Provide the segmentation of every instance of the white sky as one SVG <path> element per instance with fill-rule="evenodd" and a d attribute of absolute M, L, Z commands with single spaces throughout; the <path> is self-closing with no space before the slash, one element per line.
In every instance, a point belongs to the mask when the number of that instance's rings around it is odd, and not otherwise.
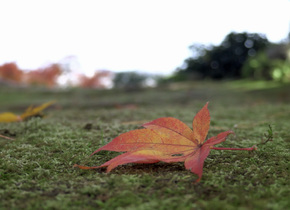
<path fill-rule="evenodd" d="M 191 55 L 188 47 L 194 43 L 211 44 L 219 44 L 230 31 L 241 32 L 254 32 L 266 34 L 267 38 L 274 43 L 286 38 L 290 28 L 290 0 L 284 0 L 160 0 L 17 0 L 0 0 L 0 65 L 6 62 L 14 61 L 23 69 L 35 69 L 50 62 L 57 62 L 66 57 L 73 55 L 77 57 L 82 72 L 89 74 L 98 69 L 105 69 L 114 71 L 131 70 L 139 70 L 154 73 L 167 74 L 171 73 L 178 67 Z"/>

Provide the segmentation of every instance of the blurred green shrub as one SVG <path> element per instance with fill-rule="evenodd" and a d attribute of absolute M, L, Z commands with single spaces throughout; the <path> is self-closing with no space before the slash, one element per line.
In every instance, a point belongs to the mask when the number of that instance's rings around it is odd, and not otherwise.
<path fill-rule="evenodd" d="M 289 56 L 290 50 L 287 44 L 280 44 L 278 45 L 271 45 L 267 50 L 259 52 L 257 55 L 248 59 L 243 66 L 242 71 L 242 78 L 248 78 L 258 80 L 274 80 L 284 82 L 290 82 L 290 61 Z"/>

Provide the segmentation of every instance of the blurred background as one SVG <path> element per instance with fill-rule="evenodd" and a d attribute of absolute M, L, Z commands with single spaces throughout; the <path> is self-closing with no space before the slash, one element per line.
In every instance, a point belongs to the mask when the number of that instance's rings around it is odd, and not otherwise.
<path fill-rule="evenodd" d="M 290 82 L 290 1 L 286 0 L 252 1 L 248 0 L 192 1 L 186 0 L 174 1 L 168 0 L 151 1 L 118 0 L 97 1 L 90 0 L 82 1 L 77 0 L 47 1 L 28 0 L 24 1 L 0 1 L 0 25 L 1 29 L 0 42 L 0 85 L 21 87 L 40 86 L 51 88 L 76 87 L 101 89 L 154 87 L 173 82 L 213 80 L 217 81 L 246 79 L 254 80 Z"/>
<path fill-rule="evenodd" d="M 289 194 L 290 90 L 290 0 L 285 0 L 0 0 L 0 199 L 0 209 L 200 209 L 289 209 Z M 91 166 L 100 164 L 114 157 L 114 153 L 106 151 L 94 157 L 88 158 L 93 151 L 119 135 L 160 117 L 175 117 L 191 127 L 193 117 L 208 101 L 211 119 L 209 137 L 228 130 L 236 132 L 220 147 L 239 148 L 257 145 L 259 150 L 253 153 L 212 151 L 204 167 L 203 182 L 193 186 L 195 177 L 180 164 L 153 164 L 134 166 L 121 166 L 109 175 L 100 170 L 84 172 L 73 168 L 74 164 Z"/>

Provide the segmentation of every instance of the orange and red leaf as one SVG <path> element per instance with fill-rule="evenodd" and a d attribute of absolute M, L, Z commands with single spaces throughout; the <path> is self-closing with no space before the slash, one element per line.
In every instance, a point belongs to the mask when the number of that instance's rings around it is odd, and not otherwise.
<path fill-rule="evenodd" d="M 210 117 L 207 103 L 196 115 L 193 120 L 193 131 L 184 123 L 177 119 L 170 117 L 159 118 L 143 125 L 145 129 L 134 130 L 120 135 L 104 146 L 98 149 L 90 155 L 92 155 L 102 150 L 116 151 L 124 153 L 110 160 L 99 166 L 88 167 L 86 166 L 74 165 L 82 169 L 91 169 L 103 167 L 107 167 L 107 172 L 108 172 L 120 165 L 123 165 L 129 163 L 155 163 L 161 161 L 169 163 L 174 162 L 184 162 L 185 168 L 198 175 L 197 183 L 201 179 L 203 171 L 204 162 L 209 154 L 211 149 L 252 150 L 256 149 L 254 147 L 250 148 L 215 148 L 214 145 L 225 141 L 227 136 L 234 133 L 233 131 L 229 131 L 223 132 L 214 137 L 212 137 L 205 142 L 204 141 L 208 133 L 210 121 Z"/>
<path fill-rule="evenodd" d="M 210 124 L 210 116 L 208 108 L 208 103 L 206 103 L 206 104 L 196 115 L 193 120 L 192 126 L 193 128 L 193 139 L 199 143 L 200 144 L 202 144 L 206 138 L 206 136 L 207 136 Z"/>
<path fill-rule="evenodd" d="M 150 129 L 154 129 L 165 128 L 169 130 L 173 131 L 182 136 L 190 140 L 192 140 L 192 131 L 186 124 L 179 120 L 175 118 L 171 117 L 166 117 L 162 118 L 159 118 L 150 122 L 143 124 L 143 127 Z"/>
<path fill-rule="evenodd" d="M 198 175 L 198 180 L 197 178 L 196 182 L 199 182 L 202 176 L 204 162 L 208 155 L 209 155 L 210 151 L 210 147 L 208 146 L 203 146 L 194 153 L 191 154 L 185 161 L 185 168 Z"/>

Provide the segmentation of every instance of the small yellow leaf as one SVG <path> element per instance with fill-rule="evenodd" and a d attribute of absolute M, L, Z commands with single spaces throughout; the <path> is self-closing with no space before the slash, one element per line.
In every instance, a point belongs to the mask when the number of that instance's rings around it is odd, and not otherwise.
<path fill-rule="evenodd" d="M 21 121 L 21 120 L 20 116 L 18 116 L 10 112 L 6 112 L 4 113 L 0 113 L 0 122 L 12 122 Z"/>
<path fill-rule="evenodd" d="M 27 118 L 38 114 L 43 110 L 49 106 L 55 103 L 55 101 L 50 101 L 52 102 L 48 102 L 41 105 L 37 107 L 33 107 L 33 106 L 28 107 L 26 111 L 22 114 L 20 116 L 22 120 L 23 120 Z"/>
<path fill-rule="evenodd" d="M 14 122 L 25 120 L 30 117 L 40 115 L 40 112 L 49 106 L 55 103 L 55 101 L 50 101 L 52 102 L 48 102 L 36 107 L 31 106 L 27 108 L 25 112 L 22 114 L 20 116 L 10 112 L 0 113 L 0 123 L 3 122 L 5 123 Z"/>

